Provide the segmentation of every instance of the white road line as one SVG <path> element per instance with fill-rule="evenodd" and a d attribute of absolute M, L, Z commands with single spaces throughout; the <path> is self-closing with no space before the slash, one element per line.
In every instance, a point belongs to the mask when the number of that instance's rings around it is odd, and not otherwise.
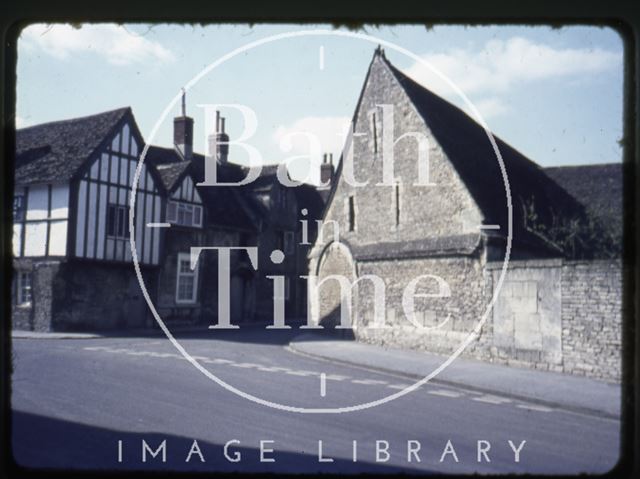
<path fill-rule="evenodd" d="M 387 381 L 368 379 L 352 379 L 351 382 L 356 384 L 369 385 L 384 385 L 388 384 Z"/>
<path fill-rule="evenodd" d="M 289 370 L 291 371 L 286 371 L 285 374 L 286 374 L 305 377 L 317 375 L 317 373 L 316 372 L 308 371 L 303 371 Z"/>
<path fill-rule="evenodd" d="M 192 358 L 197 361 L 200 361 L 205 362 L 209 360 L 209 358 L 204 356 L 195 356 L 196 355 L 192 356 Z"/>
<path fill-rule="evenodd" d="M 259 367 L 259 365 L 254 363 L 231 363 L 230 366 L 242 368 L 254 368 Z"/>
<path fill-rule="evenodd" d="M 268 372 L 286 372 L 290 370 L 288 368 L 278 367 L 272 366 L 274 367 L 262 366 L 261 366 L 257 368 L 259 371 Z"/>
<path fill-rule="evenodd" d="M 210 359 L 210 361 L 215 364 L 230 364 L 234 362 L 226 359 L 218 358 L 217 358 Z"/>
<path fill-rule="evenodd" d="M 407 384 L 390 384 L 386 386 L 392 389 L 403 390 L 411 386 Z"/>
<path fill-rule="evenodd" d="M 542 406 L 530 404 L 517 404 L 517 407 L 523 409 L 535 411 L 540 412 L 551 412 L 554 410 L 553 409 Z"/>
<path fill-rule="evenodd" d="M 501 405 L 499 404 L 510 403 L 511 401 L 512 400 L 505 398 L 496 396 L 488 395 L 483 395 L 485 396 L 475 397 L 470 398 L 475 401 L 492 404 Z"/>
<path fill-rule="evenodd" d="M 326 375 L 325 373 L 321 373 L 320 376 L 320 395 L 321 397 L 325 397 L 326 395 Z"/>
<path fill-rule="evenodd" d="M 428 390 L 427 393 L 429 394 L 453 398 L 458 398 L 462 396 L 464 394 L 448 390 L 438 389 L 440 390 Z"/>
<path fill-rule="evenodd" d="M 161 353 L 154 352 L 150 353 L 152 357 L 163 358 L 168 358 L 183 357 L 179 355 L 174 353 Z"/>
<path fill-rule="evenodd" d="M 351 379 L 347 376 L 339 375 L 335 374 L 326 374 L 325 376 L 327 380 L 341 381 L 349 379 Z M 324 374 L 326 373 L 321 373 Z"/>

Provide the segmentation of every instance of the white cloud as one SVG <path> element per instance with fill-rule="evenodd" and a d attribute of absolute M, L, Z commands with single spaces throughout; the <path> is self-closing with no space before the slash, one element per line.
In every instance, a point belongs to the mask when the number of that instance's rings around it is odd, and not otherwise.
<path fill-rule="evenodd" d="M 473 102 L 473 103 L 476 108 L 479 112 L 481 116 L 485 119 L 497 116 L 502 115 L 509 112 L 510 110 L 509 106 L 504 103 L 504 101 L 499 98 L 495 97 L 489 97 Z M 474 116 L 471 113 L 470 116 Z"/>
<path fill-rule="evenodd" d="M 335 165 L 344 146 L 350 123 L 350 118 L 341 116 L 328 116 L 324 117 L 308 116 L 299 119 L 288 125 L 282 125 L 277 128 L 272 136 L 272 140 L 284 154 L 284 158 L 288 159 L 297 156 L 305 156 L 311 158 L 296 160 L 290 163 L 290 169 L 293 177 L 315 182 L 318 178 L 318 168 L 324 153 L 333 153 L 334 163 Z"/>
<path fill-rule="evenodd" d="M 75 28 L 70 25 L 56 25 L 34 24 L 24 29 L 20 37 L 27 49 L 38 49 L 51 56 L 61 59 L 67 59 L 76 53 L 88 53 L 92 52 L 103 57 L 110 63 L 114 65 L 125 65 L 143 62 L 171 62 L 174 58 L 173 54 L 159 43 L 128 31 L 124 27 L 111 24 L 84 25 L 80 28 Z"/>
<path fill-rule="evenodd" d="M 489 97 L 477 102 L 476 106 L 483 115 L 490 116 L 504 113 L 508 110 L 497 95 L 503 94 L 516 85 L 534 81 L 600 73 L 622 64 L 622 53 L 597 48 L 556 48 L 540 43 L 536 43 L 521 37 L 513 37 L 507 40 L 490 40 L 479 51 L 467 49 L 453 49 L 445 53 L 427 54 L 421 57 L 452 81 L 466 95 L 476 97 Z M 451 98 L 458 98 L 452 88 L 421 62 L 416 62 L 403 72 L 440 95 Z M 484 103 L 485 112 L 479 107 Z"/>

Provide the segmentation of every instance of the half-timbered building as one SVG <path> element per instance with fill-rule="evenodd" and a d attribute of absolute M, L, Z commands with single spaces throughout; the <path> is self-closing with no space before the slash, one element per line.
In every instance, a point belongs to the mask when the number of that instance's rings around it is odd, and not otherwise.
<path fill-rule="evenodd" d="M 14 324 L 21 328 L 38 329 L 86 327 L 97 328 L 143 325 L 145 316 L 140 292 L 131 267 L 132 257 L 130 245 L 129 204 L 138 155 L 144 143 L 130 109 L 125 108 L 86 117 L 44 124 L 19 130 L 16 136 L 16 165 L 14 206 L 13 247 L 15 272 L 14 291 Z M 146 227 L 148 223 L 160 222 L 163 215 L 162 186 L 156 171 L 143 165 L 137 191 L 134 223 L 139 263 L 145 271 L 160 263 L 161 231 Z"/>
<path fill-rule="evenodd" d="M 218 315 L 218 256 L 211 251 L 201 255 L 194 270 L 190 266 L 190 248 L 200 246 L 258 246 L 260 254 L 255 266 L 242 251 L 232 251 L 229 282 L 231 319 L 235 322 L 272 318 L 274 289 L 268 275 L 285 275 L 286 316 L 302 316 L 306 310 L 306 288 L 298 279 L 307 272 L 307 245 L 301 245 L 300 219 L 308 220 L 312 235 L 324 202 L 311 185 L 290 189 L 277 182 L 274 168 L 266 168 L 255 184 L 235 187 L 197 187 L 204 180 L 205 157 L 193 151 L 193 119 L 186 116 L 183 103 L 182 115 L 174 119 L 174 149 L 149 145 L 144 162 L 138 161 L 145 144 L 129 107 L 77 119 L 48 123 L 17 131 L 13 243 L 14 258 L 13 309 L 13 328 L 35 330 L 70 330 L 145 327 L 153 325 L 132 264 L 131 235 L 133 231 L 137 257 L 148 294 L 160 315 L 169 323 L 190 324 L 206 321 L 214 324 Z M 228 137 L 224 131 L 224 119 L 218 118 L 216 130 L 210 137 L 220 182 L 237 182 L 246 177 L 247 169 L 228 161 Z M 274 264 L 269 257 L 274 248 L 285 252 L 284 264 Z M 136 177 L 135 215 L 130 219 L 130 198 Z"/>

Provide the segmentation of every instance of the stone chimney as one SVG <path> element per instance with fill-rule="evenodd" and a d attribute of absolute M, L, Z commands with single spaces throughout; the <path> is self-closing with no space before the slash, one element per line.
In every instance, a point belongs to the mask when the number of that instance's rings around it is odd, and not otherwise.
<path fill-rule="evenodd" d="M 326 186 L 321 186 L 321 188 L 330 188 L 333 180 L 334 171 L 333 162 L 333 153 L 325 153 L 323 156 L 323 161 L 320 168 L 320 180 L 323 185 L 326 184 Z"/>
<path fill-rule="evenodd" d="M 213 155 L 219 164 L 224 164 L 228 162 L 228 157 L 229 145 L 228 147 L 229 137 L 225 131 L 225 118 L 221 117 L 219 111 L 216 111 L 216 121 L 215 132 L 208 137 L 209 143 L 209 152 Z"/>
<path fill-rule="evenodd" d="M 186 115 L 186 93 L 183 88 L 182 99 L 181 116 L 179 116 L 174 118 L 174 146 L 178 151 L 182 158 L 187 161 L 191 161 L 193 154 L 193 130 L 194 120 Z"/>

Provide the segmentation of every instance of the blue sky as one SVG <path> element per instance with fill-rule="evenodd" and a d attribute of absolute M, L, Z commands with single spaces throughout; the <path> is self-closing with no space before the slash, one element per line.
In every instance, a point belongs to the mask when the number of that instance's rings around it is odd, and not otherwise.
<path fill-rule="evenodd" d="M 542 166 L 613 162 L 621 161 L 622 111 L 623 42 L 616 32 L 608 28 L 578 26 L 561 28 L 505 26 L 468 27 L 462 26 L 396 26 L 365 29 L 361 32 L 391 42 L 423 58 L 453 81 L 472 101 L 492 131 Z M 282 32 L 331 27 L 327 26 L 266 25 L 250 27 L 246 25 L 185 26 L 181 25 L 125 25 L 99 24 L 75 29 L 67 25 L 32 25 L 22 32 L 18 46 L 17 122 L 19 127 L 130 106 L 147 141 L 159 116 L 183 85 L 221 56 L 254 41 Z M 258 128 L 250 143 L 260 150 L 264 163 L 275 163 L 296 155 L 311 155 L 319 161 L 321 152 L 332 152 L 337 158 L 344 142 L 339 134 L 353 112 L 375 45 L 361 39 L 327 36 L 314 36 L 280 40 L 245 51 L 204 76 L 187 94 L 187 110 L 196 122 L 195 150 L 203 151 L 206 137 L 204 111 L 198 104 L 237 103 L 251 107 L 257 114 Z M 437 93 L 464 107 L 461 99 L 413 59 L 386 48 L 386 54 L 392 63 Z M 177 105 L 160 127 L 152 143 L 168 146 L 172 143 L 172 117 L 179 112 Z M 238 137 L 244 126 L 240 114 L 229 108 L 223 110 L 231 137 Z M 289 146 L 280 144 L 285 136 L 296 131 L 311 131 L 320 141 L 311 152 L 305 138 L 296 135 Z M 232 161 L 245 162 L 245 152 L 231 148 Z M 300 163 L 294 175 L 305 176 Z"/>

